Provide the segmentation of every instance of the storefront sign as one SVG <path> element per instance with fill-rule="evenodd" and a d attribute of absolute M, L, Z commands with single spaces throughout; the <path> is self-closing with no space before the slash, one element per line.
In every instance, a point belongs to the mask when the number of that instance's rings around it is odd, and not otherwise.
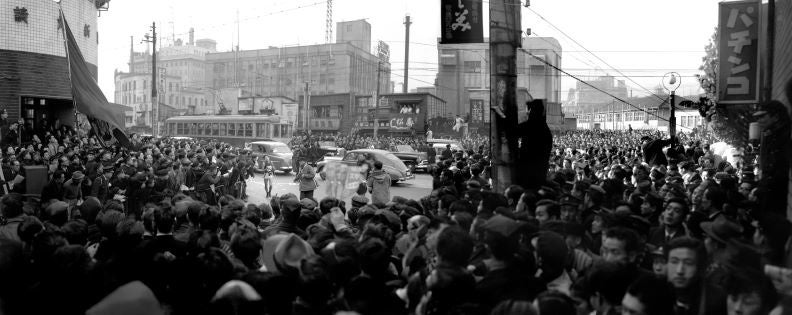
<path fill-rule="evenodd" d="M 412 128 L 415 124 L 417 120 L 417 115 L 413 114 L 397 114 L 392 116 L 390 120 L 390 128 L 396 130 L 408 130 Z"/>
<path fill-rule="evenodd" d="M 749 104 L 758 102 L 760 90 L 759 83 L 759 47 L 760 1 L 751 0 L 749 1 L 740 1 L 720 2 L 719 23 L 720 38 L 718 50 L 719 49 L 718 102 L 724 104 Z"/>

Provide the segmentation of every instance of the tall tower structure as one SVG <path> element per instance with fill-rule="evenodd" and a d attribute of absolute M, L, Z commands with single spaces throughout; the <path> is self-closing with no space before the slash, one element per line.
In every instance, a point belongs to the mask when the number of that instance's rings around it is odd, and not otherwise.
<path fill-rule="evenodd" d="M 327 44 L 332 42 L 332 32 L 333 34 L 332 28 L 333 20 L 332 16 L 333 14 L 332 10 L 333 0 L 326 0 L 327 2 L 326 17 L 326 34 L 325 39 Z"/>

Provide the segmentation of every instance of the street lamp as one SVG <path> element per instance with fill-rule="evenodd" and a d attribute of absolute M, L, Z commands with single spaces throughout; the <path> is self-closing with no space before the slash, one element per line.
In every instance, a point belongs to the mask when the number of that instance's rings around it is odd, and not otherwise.
<path fill-rule="evenodd" d="M 681 85 L 681 77 L 678 73 L 674 72 L 669 72 L 664 75 L 662 79 L 662 84 L 664 88 L 670 92 L 670 106 L 669 129 L 669 133 L 670 137 L 675 137 L 676 129 L 675 104 L 675 92 Z"/>

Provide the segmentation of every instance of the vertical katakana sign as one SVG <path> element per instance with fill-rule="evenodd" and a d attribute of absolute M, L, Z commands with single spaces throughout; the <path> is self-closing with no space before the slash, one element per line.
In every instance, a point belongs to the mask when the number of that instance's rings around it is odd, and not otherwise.
<path fill-rule="evenodd" d="M 483 33 L 482 0 L 441 0 L 441 44 L 474 43 L 483 43 Z"/>
<path fill-rule="evenodd" d="M 724 104 L 747 104 L 759 102 L 760 88 L 759 72 L 760 1 L 756 0 L 743 1 L 721 2 L 719 16 L 719 47 L 718 102 Z"/>

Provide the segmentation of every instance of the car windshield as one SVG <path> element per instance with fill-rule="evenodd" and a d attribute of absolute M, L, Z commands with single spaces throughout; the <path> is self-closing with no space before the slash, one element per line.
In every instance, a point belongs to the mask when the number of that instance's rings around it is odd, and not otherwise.
<path fill-rule="evenodd" d="M 399 152 L 417 152 L 409 145 L 399 145 L 395 146 L 396 150 L 394 151 Z"/>
<path fill-rule="evenodd" d="M 278 153 L 291 154 L 292 152 L 292 151 L 288 146 L 284 145 L 274 145 L 271 147 L 273 153 Z"/>

